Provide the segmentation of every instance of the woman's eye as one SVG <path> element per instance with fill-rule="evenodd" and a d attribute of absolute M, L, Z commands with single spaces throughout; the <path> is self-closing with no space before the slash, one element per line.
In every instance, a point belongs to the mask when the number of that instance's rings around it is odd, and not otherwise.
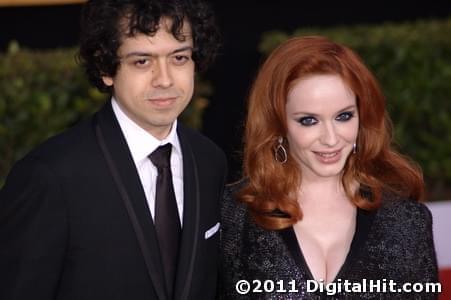
<path fill-rule="evenodd" d="M 301 125 L 306 126 L 310 126 L 315 125 L 318 121 L 313 117 L 303 117 L 298 120 L 298 121 Z"/>
<path fill-rule="evenodd" d="M 354 115 L 352 112 L 344 112 L 340 114 L 336 117 L 337 122 L 338 121 L 347 121 L 351 119 Z"/>

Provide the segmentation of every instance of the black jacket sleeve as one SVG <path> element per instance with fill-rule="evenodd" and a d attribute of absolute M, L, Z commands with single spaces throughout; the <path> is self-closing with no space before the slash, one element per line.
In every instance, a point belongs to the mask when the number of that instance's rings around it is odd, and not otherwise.
<path fill-rule="evenodd" d="M 0 191 L 0 299 L 6 300 L 13 299 L 54 299 L 62 269 L 62 263 L 64 259 L 68 229 L 67 227 L 65 202 L 60 197 L 61 192 L 57 177 L 48 166 L 37 158 L 29 156 L 16 164 L 9 175 L 4 186 Z"/>

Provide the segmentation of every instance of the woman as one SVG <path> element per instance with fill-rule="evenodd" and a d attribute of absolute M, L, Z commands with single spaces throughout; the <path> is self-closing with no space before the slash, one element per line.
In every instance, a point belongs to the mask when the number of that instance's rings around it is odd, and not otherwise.
<path fill-rule="evenodd" d="M 242 298 L 271 299 L 376 299 L 436 298 L 436 293 L 425 292 L 426 287 L 416 284 L 415 291 L 423 289 L 422 293 L 407 293 L 413 283 L 437 283 L 437 268 L 432 236 L 432 223 L 430 211 L 418 201 L 422 199 L 424 186 L 420 169 L 414 164 L 391 148 L 391 124 L 385 109 L 385 100 L 377 81 L 353 50 L 322 37 L 293 38 L 279 46 L 263 64 L 250 93 L 245 131 L 244 166 L 245 179 L 229 187 L 226 192 L 222 215 L 222 296 L 226 299 Z"/>

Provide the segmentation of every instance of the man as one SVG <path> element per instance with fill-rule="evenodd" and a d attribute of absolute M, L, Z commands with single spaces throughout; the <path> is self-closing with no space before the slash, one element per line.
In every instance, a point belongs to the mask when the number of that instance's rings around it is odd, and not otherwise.
<path fill-rule="evenodd" d="M 111 100 L 89 120 L 47 141 L 16 164 L 0 193 L 0 299 L 134 299 L 213 299 L 216 291 L 218 256 L 219 205 L 226 174 L 226 162 L 223 152 L 207 139 L 177 122 L 177 118 L 188 104 L 193 94 L 195 70 L 204 68 L 217 50 L 217 32 L 205 4 L 194 1 L 158 0 L 92 0 L 83 9 L 80 58 L 92 83 L 100 89 L 111 94 Z"/>

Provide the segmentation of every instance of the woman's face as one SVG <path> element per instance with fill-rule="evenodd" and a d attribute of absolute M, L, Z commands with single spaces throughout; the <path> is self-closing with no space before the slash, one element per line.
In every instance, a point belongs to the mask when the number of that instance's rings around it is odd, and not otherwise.
<path fill-rule="evenodd" d="M 353 92 L 338 75 L 313 75 L 302 79 L 294 83 L 288 94 L 286 106 L 287 131 L 287 137 L 290 153 L 300 165 L 303 180 L 315 180 L 333 177 L 340 178 L 347 158 L 351 153 L 358 134 L 359 120 L 356 98 Z"/>

